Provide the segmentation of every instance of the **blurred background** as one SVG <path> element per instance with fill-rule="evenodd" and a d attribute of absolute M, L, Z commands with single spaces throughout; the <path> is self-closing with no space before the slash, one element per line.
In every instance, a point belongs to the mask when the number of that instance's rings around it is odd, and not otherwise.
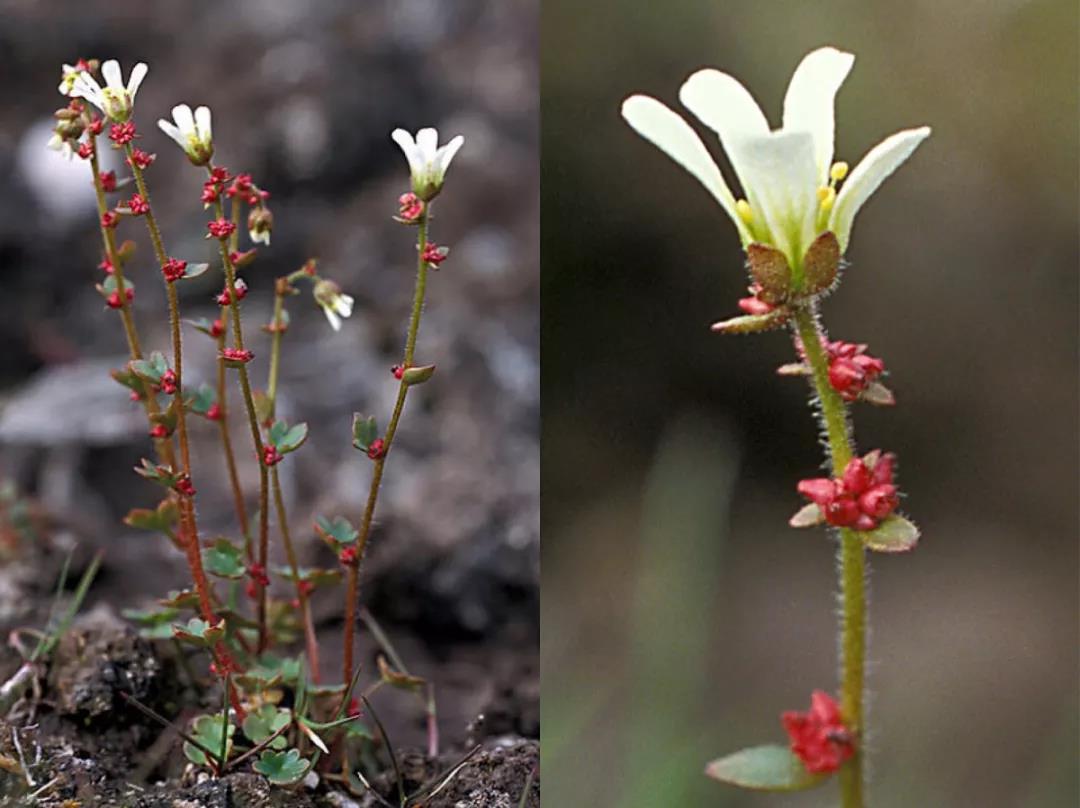
<path fill-rule="evenodd" d="M 1077 799 L 1077 466 L 1078 84 L 1076 3 L 1046 1 L 856 3 L 544 0 L 542 22 L 544 578 L 543 661 L 546 789 L 553 805 L 614 805 L 633 808 L 833 804 L 834 789 L 777 797 L 742 793 L 704 778 L 706 762 L 743 746 L 784 741 L 780 711 L 806 707 L 811 689 L 836 687 L 835 593 L 833 547 L 823 531 L 795 532 L 785 521 L 801 504 L 794 483 L 815 473 L 822 459 L 804 382 L 773 374 L 794 352 L 783 332 L 739 338 L 712 335 L 708 324 L 734 313 L 747 284 L 735 230 L 699 183 L 621 121 L 619 103 L 632 92 L 647 92 L 678 110 L 678 86 L 696 68 L 715 65 L 744 81 L 777 127 L 786 83 L 803 54 L 825 43 L 856 53 L 856 64 L 838 98 L 837 157 L 853 164 L 882 137 L 900 129 L 930 123 L 935 133 L 862 210 L 854 229 L 843 286 L 823 307 L 832 337 L 867 343 L 887 364 L 899 404 L 893 411 L 859 405 L 854 412 L 860 446 L 898 451 L 906 510 L 923 529 L 923 541 L 910 556 L 872 558 L 870 717 L 874 806 L 1065 806 Z M 691 119 L 733 183 L 714 136 Z"/>
<path fill-rule="evenodd" d="M 77 565 L 99 547 L 107 553 L 89 605 L 141 606 L 188 581 L 184 560 L 165 541 L 126 529 L 120 520 L 131 507 L 156 503 L 156 491 L 130 471 L 150 450 L 144 420 L 107 373 L 127 360 L 121 324 L 95 291 L 101 246 L 88 167 L 46 150 L 62 65 L 80 57 L 119 58 L 125 73 L 140 59 L 151 67 L 135 103 L 142 148 L 159 155 L 147 178 L 170 254 L 212 264 L 212 272 L 180 285 L 185 318 L 216 317 L 213 299 L 222 285 L 199 196 L 203 176 L 155 125 L 178 102 L 211 106 L 217 163 L 255 175 L 275 215 L 272 243 L 243 274 L 252 292 L 243 303 L 257 388 L 265 386 L 269 339 L 257 326 L 270 318 L 274 280 L 317 255 L 320 271 L 357 299 L 353 317 L 335 334 L 311 298 L 308 284 L 288 304 L 293 322 L 285 340 L 279 414 L 312 425 L 309 444 L 281 467 L 293 532 L 305 565 L 334 566 L 335 560 L 311 530 L 316 514 L 341 514 L 359 522 L 372 463 L 350 447 L 352 411 L 374 413 L 385 426 L 397 388 L 389 368 L 400 360 L 415 273 L 415 232 L 391 221 L 410 182 L 406 162 L 390 130 L 437 126 L 443 138 L 466 136 L 435 210 L 432 237 L 452 248 L 452 257 L 431 277 L 417 358 L 438 365 L 437 379 L 411 395 L 386 476 L 362 587 L 363 599 L 393 638 L 410 669 L 437 682 L 444 736 L 458 742 L 479 712 L 489 719 L 475 734 L 510 732 L 538 737 L 539 525 L 539 221 L 537 8 L 533 0 L 440 2 L 436 0 L 354 3 L 345 0 L 121 3 L 0 1 L 0 43 L 5 91 L 0 123 L 0 475 L 9 491 L 46 511 L 52 524 L 44 554 L 15 547 L 0 570 L 0 621 L 6 627 L 31 623 L 68 544 L 79 542 Z M 238 536 L 216 430 L 200 420 L 192 426 L 201 533 Z M 145 349 L 170 351 L 163 289 L 141 221 L 125 221 L 118 234 L 140 245 L 128 273 L 139 288 L 134 312 Z M 326 671 L 340 666 L 341 592 L 314 598 Z M 233 391 L 234 441 L 251 512 L 257 503 L 258 478 L 237 392 Z M 185 383 L 212 380 L 216 354 L 207 339 L 192 329 L 185 330 Z M 413 699 L 400 700 L 386 711 L 402 745 L 424 737 Z M 360 645 L 366 665 L 374 648 L 365 629 Z"/>

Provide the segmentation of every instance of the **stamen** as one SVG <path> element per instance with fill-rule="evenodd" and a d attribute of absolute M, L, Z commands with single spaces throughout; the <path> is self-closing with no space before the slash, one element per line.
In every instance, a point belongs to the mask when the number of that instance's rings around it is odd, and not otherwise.
<path fill-rule="evenodd" d="M 848 162 L 838 161 L 833 164 L 830 170 L 830 177 L 833 183 L 842 181 L 847 175 L 849 168 Z"/>
<path fill-rule="evenodd" d="M 736 211 L 740 218 L 749 226 L 753 220 L 753 212 L 748 202 L 744 199 L 739 199 L 735 204 Z"/>
<path fill-rule="evenodd" d="M 835 188 L 831 186 L 822 187 L 817 190 L 817 194 L 822 211 L 829 211 L 835 202 L 837 194 Z"/>

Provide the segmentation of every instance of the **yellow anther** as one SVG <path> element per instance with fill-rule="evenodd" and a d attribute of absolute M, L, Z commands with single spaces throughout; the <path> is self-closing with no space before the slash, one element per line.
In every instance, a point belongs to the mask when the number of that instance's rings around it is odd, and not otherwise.
<path fill-rule="evenodd" d="M 752 210 L 748 202 L 744 199 L 739 199 L 735 204 L 736 211 L 740 218 L 748 225 L 752 223 L 753 217 Z"/>
<path fill-rule="evenodd" d="M 830 172 L 830 177 L 833 182 L 838 182 L 843 180 L 846 176 L 850 166 L 845 162 L 839 161 L 832 165 Z"/>
<path fill-rule="evenodd" d="M 831 209 L 836 199 L 836 193 L 835 188 L 830 186 L 818 188 L 817 194 L 822 211 L 827 211 Z"/>

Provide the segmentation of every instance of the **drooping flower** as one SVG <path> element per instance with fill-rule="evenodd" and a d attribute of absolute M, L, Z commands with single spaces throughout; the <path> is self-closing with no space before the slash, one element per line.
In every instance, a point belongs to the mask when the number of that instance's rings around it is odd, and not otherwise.
<path fill-rule="evenodd" d="M 86 71 L 78 72 L 73 80 L 70 92 L 71 96 L 84 98 L 96 106 L 113 122 L 124 122 L 130 117 L 137 91 L 148 72 L 146 63 L 140 62 L 133 67 L 127 85 L 123 83 L 121 70 L 117 60 L 108 60 L 102 66 L 101 71 L 106 83 L 104 88 Z"/>
<path fill-rule="evenodd" d="M 931 132 L 926 126 L 892 134 L 872 149 L 849 174 L 847 163 L 834 162 L 834 97 L 854 63 L 854 56 L 827 46 L 809 53 L 796 68 L 785 97 L 782 129 L 771 130 L 768 121 L 748 91 L 732 76 L 711 68 L 694 72 L 682 86 L 678 97 L 687 108 L 718 135 L 745 196 L 737 200 L 699 136 L 680 115 L 650 96 L 634 95 L 623 101 L 622 114 L 630 126 L 696 177 L 716 199 L 736 227 L 744 248 L 752 244 L 766 245 L 782 252 L 797 284 L 808 248 L 826 232 L 835 235 L 841 256 L 847 249 L 854 217 L 865 202 Z"/>
<path fill-rule="evenodd" d="M 336 331 L 341 329 L 341 318 L 348 318 L 352 312 L 354 301 L 353 297 L 342 292 L 339 285 L 330 279 L 322 279 L 315 284 L 313 291 L 314 299 L 323 310 L 332 328 Z"/>
<path fill-rule="evenodd" d="M 205 106 L 198 106 L 193 113 L 189 105 L 181 104 L 172 108 L 173 123 L 164 119 L 158 119 L 158 127 L 179 145 L 191 163 L 197 166 L 204 166 L 208 164 L 213 155 L 214 150 L 213 146 L 210 109 Z"/>
<path fill-rule="evenodd" d="M 413 192 L 422 200 L 426 202 L 434 198 L 441 189 L 445 175 L 451 161 L 465 141 L 462 135 L 456 136 L 443 146 L 439 147 L 437 130 L 433 128 L 420 129 L 415 138 L 406 130 L 398 128 L 392 132 L 391 137 L 402 149 L 409 164 L 411 175 Z"/>
<path fill-rule="evenodd" d="M 270 244 L 270 239 L 273 226 L 273 215 L 269 208 L 261 205 L 252 208 L 249 213 L 247 225 L 250 240 L 254 243 Z"/>
<path fill-rule="evenodd" d="M 781 721 L 789 736 L 791 750 L 802 762 L 810 773 L 825 773 L 837 771 L 842 763 L 854 755 L 853 737 L 843 722 L 838 704 L 830 695 L 822 691 L 813 691 L 811 698 L 811 706 L 807 712 L 787 711 L 782 714 Z"/>

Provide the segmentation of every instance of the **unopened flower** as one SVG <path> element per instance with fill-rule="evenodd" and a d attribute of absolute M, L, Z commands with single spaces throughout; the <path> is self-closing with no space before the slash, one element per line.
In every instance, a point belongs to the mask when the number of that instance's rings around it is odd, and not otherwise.
<path fill-rule="evenodd" d="M 809 773 L 826 773 L 835 771 L 854 754 L 853 736 L 843 722 L 838 705 L 832 697 L 823 691 L 813 691 L 810 708 L 807 712 L 787 711 L 782 714 L 782 723 L 789 736 L 791 751 L 799 758 Z"/>
<path fill-rule="evenodd" d="M 114 141 L 117 145 L 122 146 L 131 143 L 137 136 L 137 131 L 134 122 L 128 121 L 121 123 L 115 123 L 110 127 L 109 138 Z"/>
<path fill-rule="evenodd" d="M 149 203 L 145 198 L 138 194 L 133 194 L 128 204 L 129 209 L 133 215 L 144 215 L 150 211 L 150 207 Z"/>
<path fill-rule="evenodd" d="M 422 253 L 422 260 L 429 265 L 432 269 L 437 270 L 439 266 L 449 255 L 449 248 L 437 244 L 432 241 L 426 244 Z"/>
<path fill-rule="evenodd" d="M 167 282 L 171 283 L 183 278 L 187 267 L 187 262 L 181 259 L 169 258 L 161 268 L 163 276 Z"/>
<path fill-rule="evenodd" d="M 339 285 L 332 280 L 322 279 L 316 283 L 313 289 L 313 295 L 316 302 L 323 310 L 332 328 L 336 331 L 341 329 L 341 319 L 351 316 L 355 298 L 342 292 Z"/>
<path fill-rule="evenodd" d="M 247 223 L 250 241 L 270 245 L 270 238 L 273 225 L 273 216 L 269 208 L 261 205 L 252 208 L 249 214 Z"/>
<path fill-rule="evenodd" d="M 838 479 L 818 478 L 802 480 L 797 485 L 798 492 L 819 507 L 821 515 L 828 524 L 838 527 L 847 527 L 862 531 L 871 531 L 898 506 L 898 490 L 893 480 L 894 455 L 874 451 L 861 458 L 853 458 Z"/>
<path fill-rule="evenodd" d="M 406 223 L 413 223 L 418 221 L 424 213 L 425 207 L 425 203 L 415 194 L 411 192 L 407 192 L 399 197 L 399 219 Z"/>
<path fill-rule="evenodd" d="M 120 66 L 116 60 L 108 60 L 102 66 L 101 71 L 106 83 L 104 88 L 86 71 L 79 71 L 73 80 L 69 95 L 84 98 L 96 106 L 111 120 L 117 122 L 124 122 L 130 117 L 137 91 L 148 71 L 147 65 L 141 62 L 135 65 L 131 72 L 127 86 L 123 84 Z"/>
<path fill-rule="evenodd" d="M 175 393 L 177 389 L 177 380 L 175 372 L 171 369 L 167 369 L 161 376 L 159 384 L 162 392 L 166 394 L 171 395 Z"/>
<path fill-rule="evenodd" d="M 236 365 L 236 366 L 248 363 L 254 358 L 253 352 L 247 349 L 231 348 L 221 349 L 220 356 L 227 364 Z"/>
<path fill-rule="evenodd" d="M 367 452 L 368 457 L 374 460 L 382 458 L 385 454 L 385 441 L 381 438 L 377 438 L 368 445 Z"/>
<path fill-rule="evenodd" d="M 133 148 L 130 157 L 125 158 L 125 162 L 130 166 L 142 169 L 148 168 L 156 159 L 156 154 L 147 152 L 137 148 Z"/>
<path fill-rule="evenodd" d="M 226 218 L 220 218 L 206 224 L 209 233 L 208 237 L 213 237 L 222 240 L 226 239 L 236 230 L 236 225 Z"/>
<path fill-rule="evenodd" d="M 834 96 L 852 67 L 854 56 L 826 46 L 805 56 L 793 75 L 784 101 L 783 128 L 773 131 L 754 99 L 736 79 L 715 69 L 703 69 L 690 76 L 680 89 L 679 99 L 703 123 L 718 134 L 745 196 L 737 201 L 698 135 L 679 115 L 652 97 L 634 94 L 623 103 L 622 113 L 629 125 L 695 176 L 717 200 L 737 229 L 744 247 L 752 243 L 766 244 L 782 252 L 794 274 L 802 268 L 805 253 L 817 237 L 828 231 L 835 235 L 841 255 L 846 251 L 855 214 L 886 178 L 901 165 L 930 133 L 929 127 L 900 131 L 875 146 L 849 174 L 846 163 L 834 163 Z M 839 191 L 836 186 L 847 177 Z"/>
<path fill-rule="evenodd" d="M 441 189 L 448 166 L 464 142 L 464 137 L 459 134 L 442 147 L 438 147 L 438 132 L 433 128 L 420 129 L 415 138 L 408 132 L 400 128 L 394 130 L 390 136 L 402 148 L 410 167 L 413 192 L 422 200 L 426 202 L 434 198 Z"/>
<path fill-rule="evenodd" d="M 103 191 L 108 192 L 115 192 L 117 185 L 117 183 L 115 171 L 103 171 L 99 176 Z"/>
<path fill-rule="evenodd" d="M 197 166 L 204 166 L 208 164 L 214 152 L 211 125 L 211 110 L 205 106 L 198 106 L 193 113 L 189 105 L 181 104 L 172 108 L 173 122 L 162 119 L 158 121 L 159 128 L 177 143 L 181 147 L 191 163 Z"/>

